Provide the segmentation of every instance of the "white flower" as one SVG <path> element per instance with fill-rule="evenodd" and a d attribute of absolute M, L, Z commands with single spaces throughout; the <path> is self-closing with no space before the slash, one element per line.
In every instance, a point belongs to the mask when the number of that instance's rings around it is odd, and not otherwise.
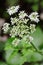
<path fill-rule="evenodd" d="M 9 27 L 10 24 L 8 23 L 4 23 L 3 28 L 2 28 L 4 31 L 4 33 L 7 33 L 10 28 Z"/>
<path fill-rule="evenodd" d="M 26 23 L 30 20 L 28 19 L 23 19 L 23 23 L 28 24 Z"/>
<path fill-rule="evenodd" d="M 24 23 L 27 24 L 27 22 L 30 20 L 28 19 L 24 19 Z"/>
<path fill-rule="evenodd" d="M 19 8 L 19 4 L 18 6 L 14 6 L 10 7 L 7 11 L 9 14 L 10 15 L 14 14 L 14 13 L 18 12 Z"/>
<path fill-rule="evenodd" d="M 37 25 L 33 24 L 30 24 L 30 29 L 32 34 L 34 31 L 36 31 L 35 26 Z"/>
<path fill-rule="evenodd" d="M 28 35 L 27 35 L 23 37 L 23 40 L 27 42 L 32 42 L 33 38 L 32 36 Z"/>
<path fill-rule="evenodd" d="M 30 20 L 28 19 L 24 18 L 26 19 L 19 19 L 18 22 L 19 25 L 25 23 L 23 24 L 28 24 L 26 23 Z"/>
<path fill-rule="evenodd" d="M 24 11 L 20 11 L 19 16 L 20 19 L 22 19 L 26 16 L 28 16 Z"/>
<path fill-rule="evenodd" d="M 13 27 L 10 32 L 10 36 L 13 37 L 17 36 L 18 35 L 19 27 L 20 26 L 13 26 Z"/>
<path fill-rule="evenodd" d="M 29 36 L 30 43 L 31 42 L 33 41 L 33 37 L 31 36 Z"/>
<path fill-rule="evenodd" d="M 28 32 L 29 28 L 27 25 L 22 24 L 20 25 L 15 25 L 17 26 L 14 25 L 11 30 L 10 32 L 10 36 L 13 37 L 19 36 L 19 37 L 23 38 L 24 34 L 27 35 L 25 34 L 29 34 L 29 30 Z"/>
<path fill-rule="evenodd" d="M 31 21 L 35 21 L 37 24 L 39 21 L 38 16 L 39 18 L 39 16 L 37 12 L 34 12 L 30 14 L 29 17 L 31 20 Z"/>
<path fill-rule="evenodd" d="M 18 21 L 19 19 L 15 17 L 16 18 L 12 18 L 11 16 L 11 21 L 12 25 L 16 23 L 18 23 Z"/>
<path fill-rule="evenodd" d="M 12 43 L 13 46 L 14 44 L 15 48 L 20 42 L 20 40 L 16 38 L 15 38 Z"/>

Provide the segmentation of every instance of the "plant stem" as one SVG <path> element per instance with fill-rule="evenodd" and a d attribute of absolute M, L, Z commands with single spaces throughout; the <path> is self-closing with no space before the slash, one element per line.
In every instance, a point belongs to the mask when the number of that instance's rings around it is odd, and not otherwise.
<path fill-rule="evenodd" d="M 35 46 L 31 41 L 31 44 L 37 52 L 41 54 L 42 55 L 43 55 L 41 51 L 35 47 Z"/>

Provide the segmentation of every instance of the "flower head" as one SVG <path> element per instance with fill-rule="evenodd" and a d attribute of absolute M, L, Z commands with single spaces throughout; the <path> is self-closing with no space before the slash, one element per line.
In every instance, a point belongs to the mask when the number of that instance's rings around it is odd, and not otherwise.
<path fill-rule="evenodd" d="M 31 20 L 31 21 L 35 21 L 37 24 L 39 21 L 38 16 L 39 18 L 39 16 L 37 12 L 34 12 L 30 14 L 29 17 Z"/>
<path fill-rule="evenodd" d="M 12 18 L 11 16 L 11 21 L 12 25 L 16 23 L 17 24 L 19 20 L 19 19 L 15 17 L 16 18 Z"/>
<path fill-rule="evenodd" d="M 14 14 L 14 13 L 18 12 L 19 8 L 19 4 L 18 6 L 14 6 L 10 7 L 7 11 L 9 14 L 10 15 Z"/>
<path fill-rule="evenodd" d="M 36 31 L 35 27 L 37 26 L 34 24 L 30 24 L 30 29 L 32 34 L 35 30 Z"/>
<path fill-rule="evenodd" d="M 28 16 L 24 11 L 20 11 L 19 16 L 20 19 L 22 19 L 26 16 Z"/>
<path fill-rule="evenodd" d="M 4 31 L 4 33 L 7 33 L 10 28 L 9 27 L 10 24 L 8 23 L 4 23 L 3 28 L 2 28 Z"/>
<path fill-rule="evenodd" d="M 19 27 L 20 26 L 13 26 L 10 32 L 10 36 L 13 37 L 17 36 L 18 35 Z"/>

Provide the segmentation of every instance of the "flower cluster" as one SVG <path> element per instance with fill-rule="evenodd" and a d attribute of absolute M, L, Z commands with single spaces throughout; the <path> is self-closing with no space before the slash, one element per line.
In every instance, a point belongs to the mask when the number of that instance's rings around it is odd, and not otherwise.
<path fill-rule="evenodd" d="M 7 23 L 4 23 L 3 28 L 2 28 L 4 31 L 4 33 L 8 33 L 9 29 L 10 29 L 9 26 L 11 24 Z"/>
<path fill-rule="evenodd" d="M 13 40 L 12 44 L 16 47 L 20 42 L 20 40 L 16 38 L 14 39 L 16 40 Z"/>
<path fill-rule="evenodd" d="M 14 6 L 10 7 L 7 11 L 9 14 L 10 15 L 14 14 L 14 13 L 18 12 L 19 8 L 19 4 L 18 6 Z"/>
<path fill-rule="evenodd" d="M 35 27 L 37 26 L 33 24 L 30 24 L 30 29 L 32 34 L 35 30 L 36 31 Z"/>
<path fill-rule="evenodd" d="M 39 18 L 39 16 L 37 12 L 34 12 L 30 14 L 29 17 L 31 20 L 31 21 L 35 21 L 37 24 L 39 21 L 38 16 Z"/>
<path fill-rule="evenodd" d="M 27 15 L 27 13 L 24 12 L 24 11 L 21 11 L 19 12 L 17 17 L 16 16 L 13 18 L 11 17 L 11 25 L 7 23 L 6 23 L 3 25 L 3 29 L 6 34 L 9 31 L 11 37 L 17 38 L 12 42 L 12 44 L 15 44 L 15 47 L 20 42 L 21 39 L 24 39 L 25 41 L 32 42 L 33 39 L 33 37 L 31 37 L 31 33 L 33 33 L 37 29 L 35 27 L 37 26 L 34 24 L 31 23 L 31 21 L 33 21 L 37 23 L 39 22 L 38 16 L 39 17 L 38 13 L 37 12 L 33 12 L 30 15 Z M 19 7 L 19 5 L 18 6 L 13 6 L 8 9 L 7 12 L 9 13 L 9 15 L 13 15 L 14 13 L 18 12 L 18 11 L 20 7 Z M 9 27 L 9 25 L 11 26 Z M 28 17 L 26 18 L 26 17 Z M 30 21 L 30 20 L 32 20 Z M 10 30 L 10 31 L 9 30 Z M 16 43 L 16 44 L 15 43 Z"/>
<path fill-rule="evenodd" d="M 20 19 L 22 19 L 26 16 L 28 16 L 24 11 L 20 11 L 19 16 Z"/>

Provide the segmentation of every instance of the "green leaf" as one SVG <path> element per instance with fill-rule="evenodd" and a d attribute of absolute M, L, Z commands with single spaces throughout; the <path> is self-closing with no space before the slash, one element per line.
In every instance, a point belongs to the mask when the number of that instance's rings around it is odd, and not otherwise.
<path fill-rule="evenodd" d="M 13 40 L 16 38 L 9 38 L 6 43 L 5 46 L 4 50 L 13 49 L 12 45 L 11 45 Z"/>
<path fill-rule="evenodd" d="M 27 42 L 26 41 L 22 39 L 20 43 L 19 45 L 18 43 L 18 48 L 31 48 L 32 47 L 31 43 Z"/>
<path fill-rule="evenodd" d="M 7 50 L 5 56 L 5 58 L 8 64 L 13 65 L 22 65 L 25 61 L 25 59 L 20 55 L 22 54 L 20 54 L 16 51 Z"/>
<path fill-rule="evenodd" d="M 25 62 L 25 59 L 18 53 L 15 54 L 15 52 L 13 54 L 9 59 L 9 63 L 13 65 L 22 65 Z M 15 54 L 15 55 L 14 55 Z"/>
<path fill-rule="evenodd" d="M 32 42 L 33 42 L 33 44 L 37 47 L 35 48 L 39 48 L 40 45 L 43 44 L 43 33 L 41 29 L 39 28 L 41 27 L 37 27 L 36 30 L 32 35 L 34 39 Z"/>
<path fill-rule="evenodd" d="M 10 38 L 7 42 L 5 46 L 5 59 L 8 64 L 13 65 L 21 65 L 25 62 L 34 62 L 43 60 L 43 55 L 42 55 L 38 52 L 36 52 L 32 46 L 30 45 L 32 44 L 26 43 L 23 39 L 20 43 L 20 45 L 19 43 L 17 47 L 13 47 L 12 45 L 12 41 L 16 38 Z M 35 47 L 39 49 L 40 44 L 43 43 L 43 33 L 39 27 L 37 27 L 36 30 L 37 31 L 33 34 L 32 35 L 34 39 L 33 41 L 32 41 L 35 46 Z M 20 51 L 19 52 L 19 50 L 20 50 Z"/>
<path fill-rule="evenodd" d="M 34 62 L 43 60 L 43 56 L 41 55 L 37 52 L 31 51 L 33 50 L 28 50 L 24 55 L 25 59 L 26 57 L 27 62 Z"/>
<path fill-rule="evenodd" d="M 5 52 L 5 60 L 6 60 L 8 64 L 13 65 L 22 65 L 23 62 L 24 64 L 24 59 L 23 61 L 24 57 L 23 59 L 20 54 L 18 52 L 18 48 L 14 48 L 11 44 L 14 39 L 15 38 L 10 38 L 7 42 L 5 46 L 5 50 L 4 48 Z"/>

